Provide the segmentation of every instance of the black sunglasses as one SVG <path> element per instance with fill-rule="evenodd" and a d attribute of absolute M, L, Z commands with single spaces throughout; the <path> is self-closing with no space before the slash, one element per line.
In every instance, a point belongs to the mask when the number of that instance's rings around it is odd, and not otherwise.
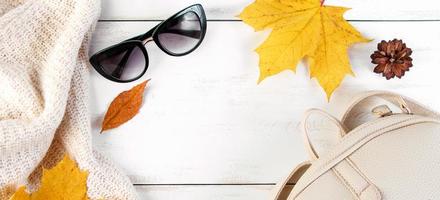
<path fill-rule="evenodd" d="M 181 56 L 189 54 L 197 48 L 201 43 L 205 35 L 207 27 L 206 17 L 203 8 L 200 4 L 196 4 L 182 10 L 156 26 L 144 34 L 132 38 L 102 50 L 95 54 L 90 58 L 90 62 L 97 72 L 108 79 L 117 82 L 129 82 L 134 81 L 142 77 L 147 70 L 149 62 L 148 55 L 144 45 L 153 40 L 161 50 L 172 56 Z"/>

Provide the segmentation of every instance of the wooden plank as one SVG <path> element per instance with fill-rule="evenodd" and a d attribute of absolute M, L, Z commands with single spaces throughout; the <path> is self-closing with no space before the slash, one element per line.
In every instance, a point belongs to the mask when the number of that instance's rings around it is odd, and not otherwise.
<path fill-rule="evenodd" d="M 350 56 L 357 78 L 348 77 L 334 95 L 330 103 L 326 101 L 324 93 L 315 81 L 308 78 L 308 72 L 302 63 L 295 74 L 287 71 L 263 81 L 260 85 L 256 84 L 258 73 L 258 55 L 253 51 L 267 36 L 268 32 L 255 33 L 251 28 L 239 22 L 210 22 L 206 39 L 199 49 L 186 57 L 171 57 L 162 52 L 152 43 L 147 44 L 150 60 L 149 70 L 142 80 L 153 78 L 146 94 L 144 104 L 138 116 L 121 127 L 102 135 L 98 133 L 101 120 L 111 100 L 120 92 L 131 87 L 136 83 L 121 84 L 108 81 L 91 69 L 91 98 L 95 147 L 115 161 L 134 182 L 143 184 L 152 183 L 274 183 L 289 172 L 291 168 L 307 158 L 303 147 L 301 135 L 297 127 L 303 113 L 309 108 L 322 108 L 340 116 L 350 100 L 357 92 L 373 89 L 390 90 L 406 94 L 440 111 L 440 96 L 435 93 L 440 85 L 439 73 L 440 53 L 440 22 L 357 22 L 353 23 L 359 30 L 375 40 L 368 44 L 361 44 L 353 47 Z M 404 39 L 414 51 L 414 68 L 401 80 L 387 80 L 372 72 L 373 66 L 369 57 L 380 39 L 391 39 L 395 37 Z M 155 22 L 103 22 L 98 24 L 92 46 L 92 52 L 142 32 L 154 26 Z"/>
<path fill-rule="evenodd" d="M 263 185 L 254 186 L 244 185 L 218 185 L 214 186 L 210 185 L 205 186 L 200 186 L 135 186 L 141 199 L 148 199 L 152 200 L 156 199 L 165 200 L 175 200 L 177 196 L 179 200 L 193 200 L 197 199 L 216 200 L 268 200 L 273 195 L 272 190 L 273 186 Z"/>
<path fill-rule="evenodd" d="M 163 0 L 159 2 L 152 0 L 127 0 L 123 1 L 117 0 L 106 0 L 102 2 L 103 11 L 101 19 L 106 20 L 145 20 L 164 19 L 170 16 L 174 13 L 194 3 L 200 3 L 205 7 L 208 19 L 222 19 L 224 20 L 237 19 L 236 17 L 244 7 L 254 1 L 252 0 L 236 0 L 232 1 L 216 0 L 203 1 L 189 0 L 182 0 L 178 1 L 172 0 Z M 440 9 L 439 2 L 436 0 L 404 1 L 400 0 L 352 0 L 348 1 L 344 0 L 327 0 L 326 5 L 342 6 L 352 8 L 352 10 L 347 12 L 346 18 L 350 20 L 440 20 Z"/>

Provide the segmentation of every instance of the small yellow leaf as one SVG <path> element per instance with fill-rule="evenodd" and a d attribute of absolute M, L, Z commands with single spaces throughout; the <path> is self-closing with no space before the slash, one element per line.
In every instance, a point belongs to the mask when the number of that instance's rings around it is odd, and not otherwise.
<path fill-rule="evenodd" d="M 329 99 L 333 92 L 340 84 L 346 75 L 353 75 L 349 61 L 348 52 L 348 48 L 353 44 L 359 42 L 369 42 L 342 17 L 347 8 L 328 6 L 323 6 L 321 0 L 257 0 L 244 9 L 240 16 L 243 21 L 258 30 L 269 28 L 273 30 L 265 42 L 259 46 L 256 50 L 260 57 L 260 77 L 258 83 L 270 76 L 277 74 L 287 69 L 295 72 L 297 64 L 303 59 L 307 57 L 310 62 L 310 71 L 311 77 L 315 77 L 324 89 Z"/>
<path fill-rule="evenodd" d="M 31 198 L 27 192 L 25 190 L 25 186 L 24 188 L 23 186 L 19 188 L 12 197 L 11 200 L 30 200 Z"/>
<path fill-rule="evenodd" d="M 29 194 L 25 191 L 25 187 L 23 186 L 18 189 L 12 197 L 11 200 L 44 200 L 53 199 L 76 200 L 87 200 L 87 188 L 86 184 L 88 172 L 82 171 L 78 168 L 75 162 L 71 160 L 68 156 L 65 156 L 56 166 L 49 170 L 43 168 L 43 171 L 40 188 L 36 192 Z"/>
<path fill-rule="evenodd" d="M 117 127 L 123 124 L 133 118 L 139 112 L 142 102 L 145 88 L 149 80 L 146 80 L 129 90 L 121 93 L 113 100 L 108 109 L 105 115 L 102 125 L 101 133 L 106 130 L 112 129 Z"/>

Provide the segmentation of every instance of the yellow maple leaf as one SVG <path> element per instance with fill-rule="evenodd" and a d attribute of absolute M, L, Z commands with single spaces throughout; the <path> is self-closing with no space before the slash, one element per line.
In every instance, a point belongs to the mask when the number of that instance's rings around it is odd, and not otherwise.
<path fill-rule="evenodd" d="M 347 74 L 353 75 L 350 65 L 348 54 L 348 49 L 353 43 L 362 42 L 368 42 L 369 40 L 365 38 L 343 18 L 343 14 L 349 9 L 341 7 L 326 6 L 319 0 L 257 0 L 245 8 L 239 17 L 246 23 L 254 27 L 256 31 L 268 28 L 273 29 L 266 41 L 256 49 L 260 57 L 260 77 L 258 82 L 287 69 L 295 71 L 298 63 L 304 58 L 308 59 L 310 66 L 310 76 L 316 78 L 325 91 L 329 99 L 334 90 L 338 87 Z"/>
<path fill-rule="evenodd" d="M 26 193 L 24 186 L 20 187 L 11 198 L 11 200 L 44 200 L 53 199 L 76 200 L 87 200 L 87 188 L 86 183 L 88 172 L 82 171 L 78 168 L 75 162 L 71 160 L 68 156 L 65 156 L 56 166 L 49 170 L 43 168 L 43 173 L 39 190 L 31 194 Z"/>

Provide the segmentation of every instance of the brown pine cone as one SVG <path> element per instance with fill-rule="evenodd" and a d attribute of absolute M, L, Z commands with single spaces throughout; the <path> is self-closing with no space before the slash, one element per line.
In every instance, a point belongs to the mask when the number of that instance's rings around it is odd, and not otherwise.
<path fill-rule="evenodd" d="M 383 40 L 378 44 L 378 50 L 371 55 L 372 63 L 377 65 L 374 70 L 375 73 L 382 73 L 384 77 L 388 80 L 395 77 L 401 78 L 405 73 L 405 71 L 409 71 L 409 68 L 413 66 L 412 62 L 412 58 L 409 56 L 412 54 L 412 50 L 406 47 L 406 44 L 402 42 L 402 40 L 395 39 L 387 42 Z"/>

